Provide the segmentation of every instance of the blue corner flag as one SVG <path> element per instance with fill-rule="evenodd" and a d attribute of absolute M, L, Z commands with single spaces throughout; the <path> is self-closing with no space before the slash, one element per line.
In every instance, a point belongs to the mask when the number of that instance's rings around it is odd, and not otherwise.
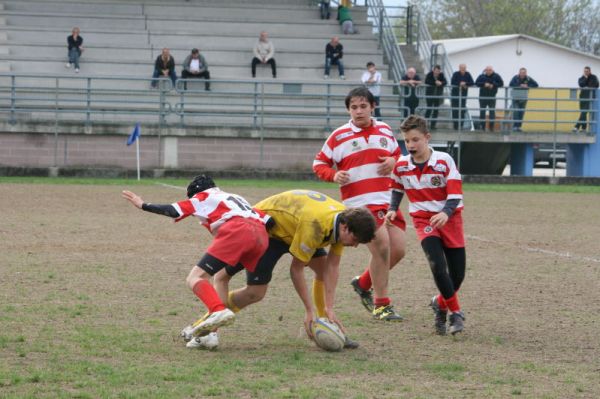
<path fill-rule="evenodd" d="M 138 123 L 137 122 L 133 130 L 129 136 L 127 140 L 127 146 L 129 146 L 135 142 L 138 138 L 140 134 L 140 124 Z"/>

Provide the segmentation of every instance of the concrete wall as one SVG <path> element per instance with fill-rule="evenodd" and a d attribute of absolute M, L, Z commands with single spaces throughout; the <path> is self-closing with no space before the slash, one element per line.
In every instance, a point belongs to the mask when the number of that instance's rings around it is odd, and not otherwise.
<path fill-rule="evenodd" d="M 323 144 L 324 139 L 276 139 L 268 138 L 263 140 L 263 160 L 261 161 L 261 142 L 258 138 L 208 137 L 166 137 L 162 139 L 161 162 L 159 162 L 159 142 L 157 136 L 145 136 L 140 141 L 140 155 L 142 169 L 168 167 L 190 169 L 206 168 L 213 170 L 229 169 L 233 170 L 259 168 L 290 170 L 311 170 L 312 160 Z M 0 133 L 0 166 L 23 167 L 43 167 L 60 166 L 77 167 L 81 166 L 112 167 L 135 169 L 136 165 L 135 145 L 126 146 L 126 137 L 122 135 L 102 135 L 68 134 L 59 135 L 57 140 L 53 134 L 35 133 Z"/>

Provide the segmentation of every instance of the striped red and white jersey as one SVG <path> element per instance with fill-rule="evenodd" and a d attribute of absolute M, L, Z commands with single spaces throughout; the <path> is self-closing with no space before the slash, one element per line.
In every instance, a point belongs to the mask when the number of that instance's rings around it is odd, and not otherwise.
<path fill-rule="evenodd" d="M 177 222 L 189 216 L 194 215 L 199 219 L 201 224 L 207 228 L 214 235 L 219 227 L 229 219 L 236 217 L 242 217 L 250 219 L 254 219 L 264 223 L 268 220 L 267 216 L 254 210 L 248 202 L 241 196 L 225 192 L 216 187 L 198 193 L 189 199 L 177 202 L 172 204 L 179 214 L 175 221 Z"/>
<path fill-rule="evenodd" d="M 381 176 L 377 173 L 377 169 L 381 163 L 380 156 L 399 158 L 400 154 L 399 146 L 391 128 L 385 123 L 373 119 L 370 127 L 363 129 L 356 126 L 351 121 L 337 129 L 329 136 L 313 163 L 313 170 L 321 180 L 332 181 L 337 170 L 347 171 L 350 176 L 350 181 L 340 187 L 342 202 L 348 207 L 357 207 L 369 205 L 388 205 L 390 200 L 389 188 L 391 181 L 391 176 Z"/>
<path fill-rule="evenodd" d="M 428 218 L 442 211 L 447 199 L 456 199 L 460 200 L 455 212 L 460 212 L 463 208 L 462 179 L 454 161 L 450 155 L 444 152 L 435 151 L 430 148 L 432 152 L 429 160 L 422 170 L 413 163 L 410 155 L 401 156 L 393 171 L 391 189 L 405 193 L 409 200 L 409 214 L 414 217 L 421 217 Z"/>

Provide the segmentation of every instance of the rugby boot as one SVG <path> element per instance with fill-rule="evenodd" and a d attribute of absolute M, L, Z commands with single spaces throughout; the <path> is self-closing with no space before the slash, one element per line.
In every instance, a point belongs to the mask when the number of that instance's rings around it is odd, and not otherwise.
<path fill-rule="evenodd" d="M 463 331 L 465 318 L 464 313 L 461 311 L 457 312 L 455 312 L 450 314 L 449 319 L 449 327 L 448 331 L 453 335 Z"/>
<path fill-rule="evenodd" d="M 433 311 L 435 316 L 435 320 L 434 324 L 437 335 L 446 335 L 446 331 L 447 311 L 445 310 L 441 310 L 437 300 L 437 296 L 435 296 L 431 299 L 430 306 Z"/>
<path fill-rule="evenodd" d="M 363 290 L 359 284 L 359 280 L 360 276 L 356 276 L 351 280 L 351 285 L 356 293 L 360 296 L 361 302 L 367 311 L 371 313 L 374 309 L 372 289 L 368 290 Z"/>
<path fill-rule="evenodd" d="M 207 317 L 211 314 L 207 312 L 207 313 L 203 315 L 204 316 L 197 320 L 191 325 L 186 326 L 180 333 L 180 335 L 183 339 L 186 343 L 187 342 L 191 341 L 194 336 L 193 335 L 194 328 L 197 326 L 207 318 Z"/>
<path fill-rule="evenodd" d="M 385 306 L 381 306 L 374 309 L 372 313 L 374 318 L 377 320 L 388 321 L 402 321 L 403 317 L 395 311 L 392 305 L 387 305 Z"/>
<path fill-rule="evenodd" d="M 233 323 L 235 319 L 235 313 L 228 308 L 224 308 L 223 310 L 211 313 L 202 321 L 196 325 L 191 329 L 191 335 L 196 336 L 202 335 L 202 332 L 211 331 L 220 327 L 226 326 Z"/>
<path fill-rule="evenodd" d="M 216 332 L 211 332 L 206 335 L 202 336 L 193 337 L 193 339 L 189 341 L 186 345 L 187 348 L 194 349 L 205 349 L 212 350 L 217 349 L 219 343 L 218 336 Z"/>

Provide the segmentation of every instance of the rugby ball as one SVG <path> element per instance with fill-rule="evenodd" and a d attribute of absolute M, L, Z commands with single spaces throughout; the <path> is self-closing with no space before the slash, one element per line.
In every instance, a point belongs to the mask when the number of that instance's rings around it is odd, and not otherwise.
<path fill-rule="evenodd" d="M 345 341 L 345 336 L 336 324 L 331 322 L 326 318 L 319 318 L 313 322 L 313 332 L 314 340 L 317 346 L 327 351 L 337 352 L 343 349 Z"/>

